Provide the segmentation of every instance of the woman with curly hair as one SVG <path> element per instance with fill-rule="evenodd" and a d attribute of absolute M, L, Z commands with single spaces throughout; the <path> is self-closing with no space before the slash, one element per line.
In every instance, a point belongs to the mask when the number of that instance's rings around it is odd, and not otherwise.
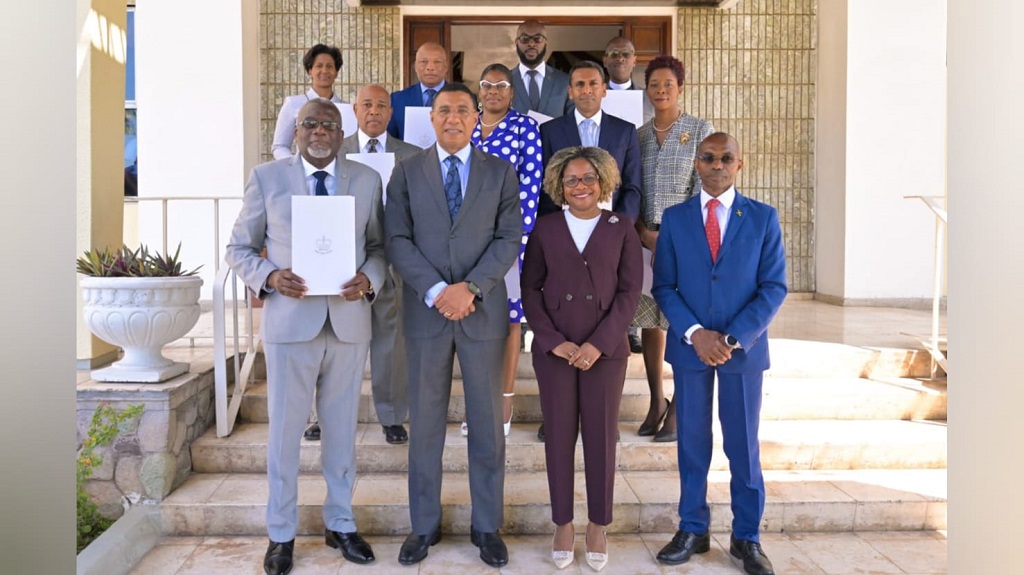
<path fill-rule="evenodd" d="M 599 208 L 598 202 L 608 201 L 621 180 L 613 156 L 597 147 L 570 147 L 556 152 L 547 165 L 543 189 L 557 205 L 569 205 L 567 210 L 538 220 L 527 244 L 521 280 L 523 303 L 534 334 L 532 356 L 539 389 L 545 434 L 546 468 L 555 530 L 552 545 L 552 560 L 560 570 L 573 562 L 574 461 L 577 436 L 582 433 L 589 524 L 586 529 L 586 562 L 597 571 L 609 561 L 605 528 L 612 520 L 617 423 L 628 358 L 627 328 L 635 312 L 642 284 L 641 246 L 629 217 Z"/>

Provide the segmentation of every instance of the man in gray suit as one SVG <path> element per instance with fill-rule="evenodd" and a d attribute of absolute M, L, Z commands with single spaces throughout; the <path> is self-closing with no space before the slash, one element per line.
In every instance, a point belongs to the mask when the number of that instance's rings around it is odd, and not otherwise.
<path fill-rule="evenodd" d="M 407 565 L 421 562 L 441 537 L 441 480 L 454 357 L 459 359 L 465 393 L 467 422 L 473 430 L 468 439 L 469 478 L 472 508 L 471 539 L 484 562 L 497 568 L 508 563 L 508 551 L 498 532 L 502 524 L 505 453 L 501 394 L 504 348 L 508 331 L 507 300 L 504 276 L 518 256 L 522 233 L 517 175 L 510 163 L 475 149 L 469 142 L 477 117 L 473 95 L 464 85 L 451 83 L 439 91 L 432 107 L 431 118 L 438 143 L 398 162 L 389 182 L 385 225 L 388 257 L 403 280 L 402 310 L 408 357 L 410 414 L 409 493 L 412 530 L 400 549 L 399 562 Z"/>
<path fill-rule="evenodd" d="M 340 549 L 347 560 L 363 564 L 374 561 L 372 549 L 358 534 L 350 502 L 355 479 L 355 441 L 361 380 L 370 341 L 373 286 L 382 284 L 386 273 L 382 225 L 381 179 L 371 168 L 337 157 L 343 137 L 340 113 L 331 101 L 316 99 L 304 105 L 297 116 L 295 138 L 299 152 L 295 156 L 263 164 L 254 168 L 244 192 L 243 204 L 226 249 L 226 261 L 258 297 L 264 300 L 262 331 L 267 368 L 269 425 L 267 457 L 268 481 L 267 528 L 270 541 L 263 564 L 267 575 L 286 575 L 293 566 L 294 539 L 298 526 L 297 491 L 300 440 L 315 390 L 322 427 L 322 469 L 328 488 L 323 510 L 326 545 Z M 339 287 L 337 296 L 308 295 L 304 280 L 291 270 L 292 244 L 291 197 L 305 195 L 350 195 L 355 197 L 355 246 L 357 274 Z M 259 255 L 265 246 L 267 257 Z"/>
<path fill-rule="evenodd" d="M 372 339 L 370 349 L 370 358 L 373 399 L 378 419 L 382 425 L 386 440 L 389 444 L 402 444 L 408 442 L 408 434 L 403 424 L 408 414 L 407 383 L 407 372 L 405 358 L 405 342 L 400 319 L 401 308 L 398 293 L 401 288 L 401 278 L 389 268 L 381 285 L 377 288 L 372 310 Z M 386 130 L 392 115 L 389 92 L 379 84 L 370 84 L 360 90 L 354 104 L 359 131 L 343 140 L 341 154 L 386 152 L 394 154 L 396 163 L 421 149 L 388 134 Z"/>
<path fill-rule="evenodd" d="M 527 20 L 518 27 L 515 40 L 517 53 L 520 63 L 512 72 L 514 94 L 513 107 L 518 113 L 527 114 L 531 109 L 551 117 L 560 117 L 572 107 L 568 96 L 569 78 L 567 74 L 546 64 L 547 50 L 546 27 L 537 20 Z"/>

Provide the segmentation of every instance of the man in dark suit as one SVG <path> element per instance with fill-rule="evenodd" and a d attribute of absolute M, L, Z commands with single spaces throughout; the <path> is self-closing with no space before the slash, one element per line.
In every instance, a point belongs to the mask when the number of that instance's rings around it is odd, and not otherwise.
<path fill-rule="evenodd" d="M 634 125 L 619 118 L 602 112 L 601 103 L 606 91 L 606 80 L 603 68 L 595 62 L 581 61 L 575 64 L 570 72 L 569 94 L 575 105 L 575 111 L 541 125 L 543 159 L 545 166 L 553 154 L 564 148 L 583 145 L 600 147 L 610 153 L 617 163 L 623 181 L 612 197 L 612 210 L 629 216 L 631 220 L 636 221 L 640 213 L 641 159 L 637 132 Z M 561 210 L 546 195 L 542 193 L 539 208 L 539 216 Z"/>
<path fill-rule="evenodd" d="M 473 148 L 469 141 L 477 118 L 474 96 L 463 84 L 448 84 L 437 94 L 430 116 L 437 136 L 436 144 L 399 162 L 390 178 L 385 224 L 388 257 L 403 281 L 402 309 L 409 373 L 410 432 L 409 457 L 409 493 L 412 530 L 400 549 L 399 562 L 407 565 L 420 562 L 441 538 L 441 498 L 442 458 L 445 442 L 454 358 L 458 356 L 465 393 L 467 422 L 473 431 L 467 438 L 471 503 L 471 540 L 485 563 L 498 568 L 508 563 L 508 551 L 498 532 L 503 522 L 505 448 L 501 391 L 504 351 L 508 330 L 507 294 L 503 277 L 517 258 L 522 238 L 518 179 L 511 163 Z"/>
<path fill-rule="evenodd" d="M 389 268 L 384 280 L 377 290 L 372 309 L 372 339 L 370 349 L 372 392 L 376 413 L 389 444 L 401 444 L 408 442 L 408 434 L 403 424 L 408 414 L 407 379 L 404 338 L 401 327 L 399 291 L 402 279 Z M 394 154 L 396 163 L 421 149 L 397 138 L 388 136 L 386 129 L 392 115 L 389 94 L 383 86 L 371 83 L 360 90 L 354 104 L 358 128 L 356 133 L 344 139 L 340 154 L 385 152 Z"/>
<path fill-rule="evenodd" d="M 267 458 L 269 491 L 266 515 L 269 544 L 263 563 L 267 575 L 284 575 L 293 568 L 294 539 L 300 522 L 297 507 L 300 440 L 314 394 L 323 427 L 321 458 L 328 488 L 323 510 L 326 545 L 340 549 L 347 560 L 357 563 L 370 563 L 375 559 L 371 547 L 358 535 L 350 501 L 356 477 L 355 442 L 362 375 L 370 342 L 372 286 L 382 284 L 386 270 L 382 224 L 381 178 L 371 168 L 337 157 L 343 135 L 340 112 L 330 100 L 314 99 L 303 106 L 297 117 L 295 132 L 298 154 L 254 167 L 245 189 L 243 204 L 226 249 L 225 260 L 252 291 L 265 301 L 261 325 L 267 371 L 269 424 Z M 308 295 L 304 280 L 292 271 L 292 197 L 346 195 L 355 197 L 355 233 L 356 275 L 338 288 L 336 295 Z"/>
<path fill-rule="evenodd" d="M 516 50 L 520 63 L 517 67 L 512 69 L 513 89 L 513 108 L 523 115 L 532 110 L 551 117 L 560 117 L 572 108 L 567 95 L 569 78 L 565 73 L 546 64 L 547 50 L 546 27 L 537 20 L 527 20 L 518 27 L 515 40 Z"/>
<path fill-rule="evenodd" d="M 733 517 L 730 551 L 749 575 L 774 575 L 773 567 L 759 544 L 759 530 L 766 494 L 760 463 L 758 432 L 764 370 L 770 368 L 767 329 L 787 294 L 784 247 L 776 208 L 740 195 L 732 184 L 743 163 L 739 142 L 722 132 L 711 134 L 700 145 L 695 165 L 703 186 L 699 195 L 664 211 L 656 247 L 652 294 L 669 322 L 666 355 L 675 375 L 677 420 L 679 428 L 678 455 L 681 484 L 679 531 L 657 556 L 659 562 L 671 565 L 683 564 L 694 554 L 709 551 L 710 510 L 706 501 L 707 479 L 712 453 L 712 401 L 716 374 L 718 381 L 719 418 L 732 477 L 730 486 Z"/>
<path fill-rule="evenodd" d="M 618 36 L 610 40 L 606 46 L 603 62 L 609 77 L 608 86 L 610 90 L 645 90 L 643 86 L 639 86 L 632 78 L 636 62 L 636 51 L 632 42 L 624 37 Z M 648 121 L 654 116 L 654 108 L 649 98 L 644 93 L 643 102 L 643 123 Z"/>
<path fill-rule="evenodd" d="M 445 79 L 449 68 L 448 55 L 444 47 L 434 42 L 428 42 L 421 45 L 416 51 L 414 67 L 418 81 L 403 90 L 391 94 L 391 106 L 393 113 L 386 130 L 389 134 L 399 139 L 403 138 L 405 126 L 405 107 L 410 106 L 431 106 L 437 93 L 446 83 Z"/>

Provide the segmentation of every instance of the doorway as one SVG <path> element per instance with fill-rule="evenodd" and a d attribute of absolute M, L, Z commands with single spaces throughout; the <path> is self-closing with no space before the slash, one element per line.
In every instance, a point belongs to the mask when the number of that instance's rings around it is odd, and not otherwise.
<path fill-rule="evenodd" d="M 518 64 L 514 43 L 515 31 L 524 18 L 504 16 L 443 17 L 429 16 L 408 16 L 404 18 L 403 87 L 418 81 L 414 69 L 415 49 L 425 42 L 437 42 L 446 48 L 450 55 L 449 81 L 462 82 L 472 87 L 483 68 L 492 63 L 499 62 L 511 68 Z M 620 35 L 630 39 L 636 48 L 637 62 L 632 79 L 641 85 L 647 63 L 660 53 L 671 53 L 671 18 L 667 16 L 623 17 L 604 16 L 590 17 L 553 16 L 541 19 L 547 28 L 548 46 L 547 64 L 567 73 L 575 62 L 582 60 L 601 62 L 607 40 Z"/>

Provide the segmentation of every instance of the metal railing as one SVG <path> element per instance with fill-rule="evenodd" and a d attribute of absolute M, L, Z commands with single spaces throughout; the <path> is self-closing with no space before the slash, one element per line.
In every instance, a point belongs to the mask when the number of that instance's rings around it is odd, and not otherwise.
<path fill-rule="evenodd" d="M 160 197 L 126 197 L 126 203 L 157 202 L 161 203 L 162 253 L 168 253 L 168 208 L 170 202 L 189 201 L 211 202 L 213 211 L 213 226 L 212 241 L 215 276 L 213 290 L 214 357 L 215 403 L 217 437 L 225 437 L 232 432 L 247 385 L 254 380 L 255 359 L 262 343 L 255 328 L 254 311 L 248 296 L 250 292 L 242 286 L 243 298 L 239 297 L 239 279 L 230 267 L 221 265 L 220 209 L 222 201 L 241 201 L 242 197 L 184 196 Z M 228 398 L 229 375 L 233 375 L 234 388 Z M 229 352 L 228 308 L 231 312 L 230 354 Z M 233 373 L 229 372 L 228 363 L 229 357 L 232 362 Z"/>
<path fill-rule="evenodd" d="M 905 196 L 905 199 L 920 199 L 935 215 L 935 242 L 932 314 L 932 323 L 930 341 L 920 340 L 932 357 L 931 374 L 932 379 L 938 377 L 937 365 L 948 374 L 947 357 L 941 350 L 940 344 L 945 342 L 946 338 L 940 334 L 940 307 L 941 309 L 945 230 L 947 223 L 947 209 L 945 205 L 946 198 L 942 196 Z"/>
<path fill-rule="evenodd" d="M 232 432 L 247 385 L 254 380 L 254 369 L 256 357 L 262 342 L 254 329 L 254 312 L 248 296 L 248 291 L 244 291 L 245 325 L 244 332 L 239 332 L 239 314 L 238 277 L 230 267 L 224 266 L 218 270 L 214 287 L 213 313 L 214 325 L 214 369 L 216 424 L 218 437 L 225 437 Z M 228 397 L 227 338 L 227 322 L 225 286 L 230 281 L 231 290 L 232 346 L 231 358 L 234 374 L 234 386 L 229 403 Z M 244 340 L 240 337 L 240 333 L 244 333 Z M 242 344 L 243 340 L 245 345 L 243 353 Z"/>

